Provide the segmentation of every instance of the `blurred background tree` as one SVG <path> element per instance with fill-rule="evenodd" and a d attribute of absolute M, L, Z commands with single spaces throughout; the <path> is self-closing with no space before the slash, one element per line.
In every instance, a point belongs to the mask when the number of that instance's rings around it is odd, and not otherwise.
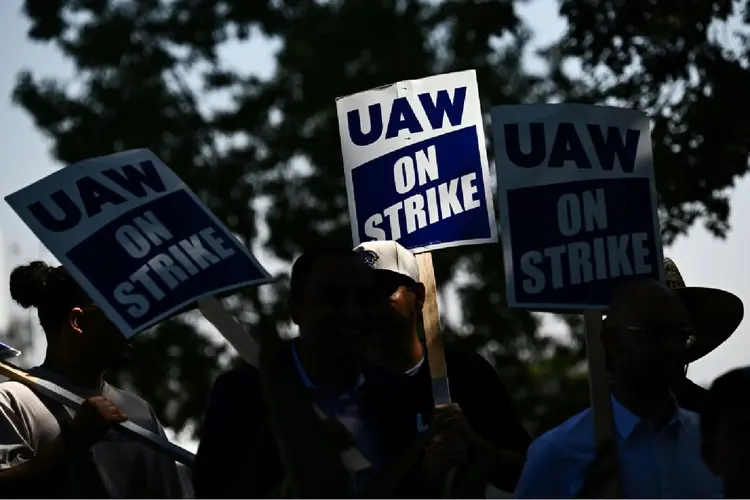
<path fill-rule="evenodd" d="M 738 34 L 733 52 L 710 26 L 715 21 L 745 14 L 737 2 L 701 0 L 563 0 L 558 3 L 570 26 L 564 38 L 541 52 L 548 65 L 543 75 L 529 74 L 521 62 L 532 33 L 517 16 L 514 1 L 475 2 L 399 0 L 25 0 L 30 40 L 55 44 L 78 68 L 73 82 L 21 73 L 12 98 L 34 118 L 37 127 L 53 139 L 53 156 L 63 164 L 128 148 L 149 148 L 167 163 L 242 240 L 269 262 L 288 264 L 301 249 L 325 239 L 351 243 L 334 98 L 400 80 L 465 69 L 476 69 L 484 111 L 497 104 L 569 101 L 633 106 L 651 113 L 663 236 L 667 244 L 699 220 L 720 238 L 728 231 L 727 189 L 747 170 L 750 73 L 746 70 L 747 46 Z M 535 434 L 555 425 L 587 405 L 588 395 L 580 319 L 563 315 L 571 334 L 565 340 L 540 330 L 539 316 L 505 308 L 504 279 L 499 246 L 482 246 L 438 252 L 435 262 L 437 279 L 457 290 L 461 320 L 447 323 L 450 341 L 464 343 L 488 356 L 511 391 L 519 413 Z M 189 317 L 170 321 L 139 337 L 137 368 L 113 376 L 148 399 L 168 426 L 198 432 L 210 384 L 230 356 L 227 350 L 214 344 Z M 235 308 L 252 333 L 290 331 L 283 300 L 288 282 L 284 281 L 244 293 Z M 280 43 L 270 78 L 244 74 L 222 64 L 221 48 L 264 35 Z"/>

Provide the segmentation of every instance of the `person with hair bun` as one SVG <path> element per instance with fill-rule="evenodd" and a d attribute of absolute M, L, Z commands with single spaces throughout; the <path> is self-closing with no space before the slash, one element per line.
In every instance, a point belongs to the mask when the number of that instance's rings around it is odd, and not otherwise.
<path fill-rule="evenodd" d="M 55 383 L 87 399 L 77 411 L 73 411 L 17 382 L 0 382 L 0 498 L 185 498 L 189 496 L 182 486 L 176 463 L 110 429 L 115 423 L 129 420 L 155 433 L 166 436 L 150 404 L 137 396 L 114 387 L 103 380 L 105 371 L 127 361 L 132 347 L 126 339 L 62 266 L 52 267 L 39 260 L 14 269 L 10 277 L 10 296 L 24 308 L 35 307 L 48 344 L 44 364 L 28 371 L 32 375 Z"/>

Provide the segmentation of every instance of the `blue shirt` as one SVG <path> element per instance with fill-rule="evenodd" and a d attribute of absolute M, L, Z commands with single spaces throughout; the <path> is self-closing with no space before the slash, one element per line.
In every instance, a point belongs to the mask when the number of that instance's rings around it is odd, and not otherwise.
<path fill-rule="evenodd" d="M 304 385 L 311 393 L 315 401 L 326 416 L 337 419 L 350 433 L 355 440 L 357 448 L 371 464 L 371 468 L 358 474 L 354 479 L 356 492 L 361 493 L 373 477 L 382 458 L 382 454 L 372 421 L 367 416 L 358 402 L 357 391 L 365 381 L 364 376 L 360 375 L 358 382 L 352 390 L 336 393 L 327 387 L 315 386 L 304 370 L 299 359 L 296 346 L 292 346 L 292 353 L 297 371 Z"/>
<path fill-rule="evenodd" d="M 700 420 L 698 414 L 679 408 L 670 422 L 659 431 L 651 422 L 639 418 L 612 398 L 612 407 L 617 439 L 621 485 L 624 498 L 723 498 L 723 483 L 708 470 L 701 458 Z M 578 494 L 583 484 L 588 466 L 594 461 L 596 448 L 594 437 L 593 413 L 588 408 L 535 440 L 529 448 L 526 463 L 515 492 L 515 498 L 571 498 Z"/>

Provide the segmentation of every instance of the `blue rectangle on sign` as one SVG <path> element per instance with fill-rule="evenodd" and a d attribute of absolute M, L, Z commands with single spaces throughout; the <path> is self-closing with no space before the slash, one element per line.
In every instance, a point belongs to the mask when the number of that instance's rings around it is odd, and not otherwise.
<path fill-rule="evenodd" d="M 659 279 L 659 271 L 663 263 L 659 261 L 660 235 L 654 233 L 654 207 L 651 200 L 651 188 L 648 178 L 589 180 L 507 190 L 508 216 L 513 268 L 510 276 L 517 303 L 524 307 L 542 303 L 552 310 L 556 304 L 562 309 L 570 309 L 569 305 L 574 304 L 601 307 L 608 305 L 615 290 L 625 282 L 635 277 Z"/>
<path fill-rule="evenodd" d="M 411 249 L 452 242 L 488 239 L 493 236 L 486 202 L 479 143 L 476 126 L 470 126 L 404 147 L 363 164 L 352 170 L 352 182 L 356 211 L 358 231 L 361 241 L 381 239 L 397 240 L 405 247 Z"/>
<path fill-rule="evenodd" d="M 237 288 L 265 277 L 265 273 L 249 256 L 235 237 L 227 233 L 187 191 L 177 191 L 143 205 L 115 219 L 69 251 L 66 256 L 110 302 L 127 324 L 136 330 L 168 312 L 204 297 Z"/>

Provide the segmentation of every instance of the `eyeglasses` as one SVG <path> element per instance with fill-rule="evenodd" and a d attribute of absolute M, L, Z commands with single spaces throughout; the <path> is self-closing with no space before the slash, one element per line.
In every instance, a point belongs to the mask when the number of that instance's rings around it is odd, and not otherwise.
<path fill-rule="evenodd" d="M 640 327 L 630 326 L 623 328 L 627 331 L 638 335 L 639 339 L 645 342 L 657 343 L 685 349 L 693 345 L 696 339 L 696 333 L 694 329 L 685 327 Z"/>

